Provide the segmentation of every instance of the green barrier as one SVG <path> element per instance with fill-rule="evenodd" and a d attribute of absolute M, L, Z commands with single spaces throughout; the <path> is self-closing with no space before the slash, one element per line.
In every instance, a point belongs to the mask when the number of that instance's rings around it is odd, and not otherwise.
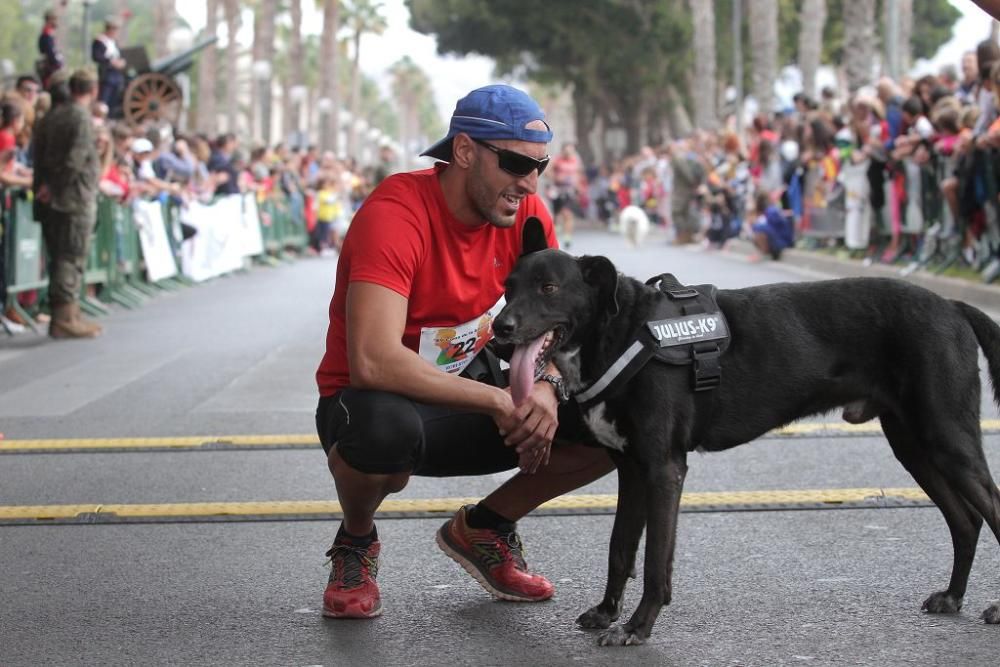
<path fill-rule="evenodd" d="M 194 283 L 182 275 L 152 284 L 146 278 L 138 230 L 133 221 L 132 207 L 101 195 L 98 200 L 97 220 L 86 260 L 80 308 L 93 315 L 103 314 L 109 311 L 107 304 L 115 304 L 128 308 L 136 308 L 163 289 L 174 289 Z M 30 194 L 22 190 L 0 191 L 0 220 L 2 224 L 6 302 L 34 331 L 38 330 L 33 320 L 18 302 L 17 295 L 32 290 L 47 290 L 48 282 L 45 267 L 44 239 L 41 225 L 34 221 Z M 280 192 L 258 204 L 264 253 L 256 258 L 262 261 L 291 260 L 292 252 L 304 249 L 308 243 L 304 212 L 300 201 L 288 199 Z M 163 219 L 175 261 L 180 265 L 179 209 L 172 203 L 165 203 L 163 210 Z M 96 298 L 89 297 L 89 291 L 95 292 Z"/>
<path fill-rule="evenodd" d="M 44 244 L 42 228 L 40 224 L 34 221 L 30 194 L 23 190 L 0 191 L 0 216 L 2 216 L 5 254 L 6 303 L 36 334 L 38 330 L 33 320 L 18 302 L 17 295 L 26 291 L 47 289 L 48 281 L 44 271 Z"/>
<path fill-rule="evenodd" d="M 282 193 L 276 192 L 257 205 L 261 215 L 262 236 L 266 253 L 286 260 L 289 250 L 300 252 L 307 248 L 308 242 L 304 211 L 302 203 L 291 200 Z"/>
<path fill-rule="evenodd" d="M 114 303 L 130 309 L 140 306 L 147 300 L 147 295 L 130 285 L 130 273 L 136 270 L 139 264 L 137 236 L 134 237 L 134 243 L 129 243 L 126 233 L 134 228 L 131 221 L 131 209 L 107 197 L 100 197 L 98 201 L 98 216 L 97 225 L 98 237 L 106 250 L 107 280 L 100 293 L 100 298 L 107 303 Z"/>
<path fill-rule="evenodd" d="M 101 207 L 106 201 L 103 197 L 99 199 L 94 231 L 91 236 L 83 279 L 83 287 L 80 297 L 80 309 L 91 316 L 107 314 L 109 310 L 104 304 L 89 295 L 89 291 L 100 292 L 110 281 L 110 275 L 113 266 L 114 242 L 113 221 L 107 216 L 101 216 Z"/>

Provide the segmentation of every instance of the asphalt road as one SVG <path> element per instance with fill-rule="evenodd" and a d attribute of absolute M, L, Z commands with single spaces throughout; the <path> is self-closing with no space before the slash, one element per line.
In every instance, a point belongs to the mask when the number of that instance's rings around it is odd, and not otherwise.
<path fill-rule="evenodd" d="M 336 498 L 320 449 L 308 447 L 152 451 L 136 446 L 112 452 L 113 438 L 277 435 L 279 441 L 313 434 L 314 374 L 322 349 L 335 260 L 305 259 L 275 268 L 262 268 L 158 297 L 137 311 L 118 310 L 103 320 L 108 334 L 94 342 L 56 342 L 27 334 L 0 340 L 0 543 L 0 665 L 258 664 L 263 665 L 894 665 L 996 665 L 1000 628 L 981 624 L 979 612 L 1000 597 L 1000 548 L 984 531 L 962 614 L 935 617 L 919 612 L 924 597 L 946 585 L 951 558 L 949 533 L 936 508 L 863 503 L 850 510 L 820 502 L 791 502 L 793 509 L 760 511 L 739 502 L 681 516 L 673 605 L 665 609 L 646 647 L 599 649 L 594 635 L 574 628 L 573 619 L 602 596 L 612 516 L 600 508 L 527 517 L 520 526 L 530 565 L 557 583 L 555 599 L 532 606 L 495 602 L 435 547 L 432 534 L 449 513 L 426 510 L 379 521 L 384 553 L 379 579 L 387 613 L 372 622 L 328 621 L 318 614 L 326 578 L 323 555 L 336 529 L 335 520 L 252 520 L 237 516 L 137 523 L 33 520 L 17 526 L 3 520 L 5 509 L 38 506 L 329 500 Z M 831 431 L 807 437 L 770 437 L 723 454 L 692 456 L 686 492 L 713 494 L 738 491 L 803 492 L 811 499 L 839 489 L 915 488 L 879 435 L 841 433 L 837 415 L 823 416 Z M 669 247 L 654 238 L 641 250 L 629 249 L 619 237 L 594 231 L 578 233 L 572 252 L 605 254 L 638 278 L 672 270 L 682 281 L 729 287 L 822 277 L 803 268 L 776 263 L 749 264 L 740 256 Z M 505 478 L 499 475 L 482 478 L 415 479 L 399 497 L 412 500 L 482 497 Z M 67 445 L 92 437 L 108 446 L 95 452 L 1 453 L 31 439 L 56 439 Z M 1000 439 L 994 426 L 984 440 L 991 468 L 1000 471 Z M 614 494 L 616 481 L 608 477 L 577 493 Z M 983 420 L 998 418 L 987 382 L 984 386 Z M 637 604 L 641 585 L 631 584 L 625 613 Z"/>

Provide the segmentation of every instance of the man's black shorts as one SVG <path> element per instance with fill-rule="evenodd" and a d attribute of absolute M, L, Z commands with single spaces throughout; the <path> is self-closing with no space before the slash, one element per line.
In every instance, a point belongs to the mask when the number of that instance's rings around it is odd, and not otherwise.
<path fill-rule="evenodd" d="M 327 453 L 335 444 L 339 454 L 352 468 L 370 474 L 391 474 L 405 472 L 423 476 L 450 476 L 481 475 L 509 470 L 517 467 L 518 458 L 514 449 L 505 445 L 492 418 L 485 414 L 423 404 L 394 393 L 346 388 L 332 395 L 320 398 L 316 415 L 317 428 L 321 444 Z M 592 444 L 578 407 L 573 401 L 559 407 L 556 439 L 561 442 Z"/>

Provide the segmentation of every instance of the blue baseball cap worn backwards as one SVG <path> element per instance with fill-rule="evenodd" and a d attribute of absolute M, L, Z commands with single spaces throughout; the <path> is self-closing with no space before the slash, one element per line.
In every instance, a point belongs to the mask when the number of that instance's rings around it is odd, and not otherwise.
<path fill-rule="evenodd" d="M 539 143 L 549 143 L 554 135 L 546 122 L 544 131 L 526 128 L 533 121 L 540 120 L 544 123 L 545 114 L 535 100 L 519 89 L 506 85 L 497 84 L 478 88 L 459 100 L 454 111 L 447 136 L 420 154 L 450 163 L 452 156 L 452 140 L 458 133 L 466 133 L 472 138 L 481 140 L 500 139 L 516 140 Z"/>

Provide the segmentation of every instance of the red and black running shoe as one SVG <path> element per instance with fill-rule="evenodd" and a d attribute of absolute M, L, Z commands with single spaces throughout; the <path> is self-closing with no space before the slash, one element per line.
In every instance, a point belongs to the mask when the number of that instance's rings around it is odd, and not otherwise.
<path fill-rule="evenodd" d="M 506 530 L 480 529 L 468 527 L 467 517 L 472 505 L 467 505 L 460 509 L 455 516 L 443 525 L 437 533 L 436 540 L 440 548 L 450 557 L 457 562 L 491 594 L 503 600 L 526 602 L 542 601 L 551 598 L 554 593 L 554 586 L 543 576 L 528 572 L 523 555 L 523 546 L 513 524 Z"/>
<path fill-rule="evenodd" d="M 332 618 L 370 618 L 379 616 L 382 612 L 382 608 L 379 589 L 376 580 L 380 547 L 380 542 L 376 540 L 366 547 L 356 546 L 346 542 L 335 542 L 326 555 L 330 558 L 331 570 L 329 581 L 323 596 L 323 615 Z"/>

